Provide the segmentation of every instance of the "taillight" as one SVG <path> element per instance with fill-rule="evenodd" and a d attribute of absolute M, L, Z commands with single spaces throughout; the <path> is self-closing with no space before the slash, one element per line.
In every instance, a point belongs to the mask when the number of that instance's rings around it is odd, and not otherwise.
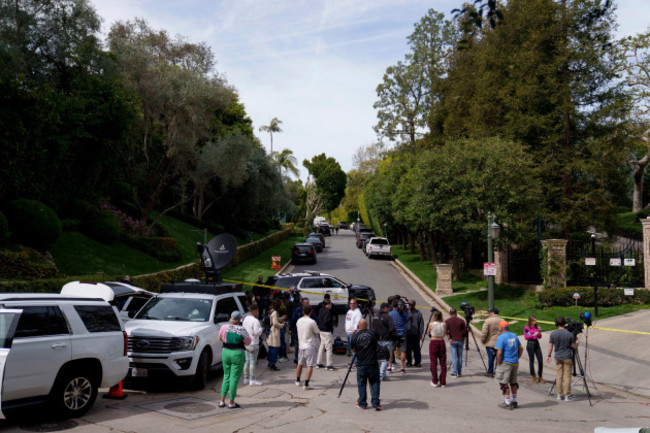
<path fill-rule="evenodd" d="M 314 250 L 309 250 L 309 252 L 307 253 L 313 254 L 314 252 Z"/>
<path fill-rule="evenodd" d="M 126 356 L 128 352 L 128 336 L 126 331 L 123 331 L 124 341 L 124 347 L 123 352 L 124 356 Z"/>

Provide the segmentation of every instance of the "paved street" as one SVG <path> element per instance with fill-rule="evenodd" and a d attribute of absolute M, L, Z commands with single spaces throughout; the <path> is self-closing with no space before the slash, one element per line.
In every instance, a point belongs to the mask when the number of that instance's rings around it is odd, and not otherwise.
<path fill-rule="evenodd" d="M 217 405 L 221 381 L 219 372 L 213 375 L 206 390 L 200 392 L 127 390 L 130 396 L 123 401 L 99 400 L 84 418 L 73 420 L 79 425 L 73 430 L 80 432 L 258 432 L 322 431 L 413 432 L 417 431 L 462 432 L 477 430 L 488 432 L 588 432 L 599 426 L 620 427 L 650 426 L 650 400 L 646 397 L 620 392 L 614 386 L 629 366 L 639 389 L 648 388 L 647 337 L 638 336 L 624 341 L 625 348 L 636 355 L 614 356 L 622 348 L 609 349 L 606 339 L 619 336 L 591 330 L 590 336 L 593 378 L 613 386 L 599 386 L 600 397 L 595 397 L 591 408 L 581 387 L 576 385 L 577 402 L 560 402 L 547 395 L 553 379 L 553 369 L 549 366 L 545 375 L 549 383 L 542 385 L 530 384 L 526 359 L 520 366 L 519 409 L 512 411 L 499 410 L 498 405 L 502 400 L 499 389 L 493 380 L 483 376 L 483 365 L 472 340 L 462 378 L 448 377 L 446 389 L 431 388 L 428 357 L 425 350 L 423 368 L 409 369 L 406 375 L 392 374 L 390 380 L 381 384 L 382 412 L 355 408 L 357 395 L 354 371 L 341 397 L 337 398 L 349 357 L 334 354 L 337 371 L 315 370 L 312 380 L 313 390 L 306 391 L 294 386 L 295 372 L 293 363 L 278 364 L 282 371 L 268 372 L 261 361 L 258 378 L 265 384 L 261 387 L 241 387 L 237 399 L 243 409 L 219 409 Z M 395 292 L 417 299 L 420 306 L 425 304 L 424 297 L 412 288 L 393 262 L 386 260 L 369 260 L 355 247 L 351 231 L 342 231 L 339 235 L 327 238 L 327 248 L 319 257 L 318 265 L 305 268 L 330 272 L 345 281 L 370 285 L 376 290 L 379 302 Z M 0 424 L 4 432 L 20 431 L 25 422 Z M 601 326 L 627 326 L 623 319 L 613 320 Z M 634 322 L 648 323 L 648 314 L 645 318 L 631 317 Z"/>

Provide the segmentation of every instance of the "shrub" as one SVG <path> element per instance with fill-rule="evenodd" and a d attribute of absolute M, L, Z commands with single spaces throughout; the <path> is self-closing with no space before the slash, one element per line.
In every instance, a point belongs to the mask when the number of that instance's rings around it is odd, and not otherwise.
<path fill-rule="evenodd" d="M 82 222 L 80 219 L 68 218 L 70 219 L 65 219 L 61 220 L 62 230 L 63 231 L 67 232 L 76 231 L 80 231 L 82 226 Z"/>
<path fill-rule="evenodd" d="M 9 227 L 7 219 L 4 213 L 0 212 L 0 244 L 1 244 L 7 241 L 9 237 Z"/>
<path fill-rule="evenodd" d="M 39 248 L 44 248 L 55 242 L 60 236 L 62 231 L 60 221 L 54 210 L 40 202 L 28 199 L 17 199 L 10 203 L 7 215 L 16 240 L 25 244 Z"/>
<path fill-rule="evenodd" d="M 122 242 L 134 248 L 144 252 L 153 257 L 161 261 L 168 263 L 173 263 L 178 262 L 181 258 L 181 253 L 176 247 L 176 240 L 172 238 L 146 238 L 148 237 L 131 236 L 126 234 L 122 236 Z M 167 249 L 173 242 L 174 246 L 174 249 L 169 251 L 158 249 L 155 245 L 164 244 Z M 151 239 L 156 239 L 155 241 L 151 241 Z"/>
<path fill-rule="evenodd" d="M 98 212 L 98 208 L 94 205 L 87 201 L 78 199 L 73 199 L 68 206 L 69 210 L 69 215 L 73 218 L 78 219 L 82 221 L 88 221 Z"/>
<path fill-rule="evenodd" d="M 24 253 L 8 252 L 0 253 L 0 278 L 30 280 L 56 277 L 59 275 L 55 266 L 50 264 L 42 264 L 30 263 L 28 258 Z M 3 284 L 3 292 L 5 288 Z"/>
<path fill-rule="evenodd" d="M 581 297 L 578 301 L 578 305 L 587 306 L 593 306 L 594 302 L 594 294 L 593 287 L 565 287 L 560 288 L 547 288 L 538 294 L 538 300 L 543 307 L 562 306 L 570 306 L 575 305 L 575 301 L 572 297 L 574 292 L 579 292 Z M 642 289 L 635 290 L 634 296 L 628 296 L 624 295 L 624 289 L 618 288 L 607 288 L 603 287 L 598 289 L 598 305 L 606 307 L 615 306 L 626 304 L 650 304 L 650 291 Z"/>
<path fill-rule="evenodd" d="M 120 238 L 122 231 L 121 223 L 118 217 L 102 210 L 92 217 L 87 223 L 88 233 L 91 237 L 105 244 L 111 244 Z"/>

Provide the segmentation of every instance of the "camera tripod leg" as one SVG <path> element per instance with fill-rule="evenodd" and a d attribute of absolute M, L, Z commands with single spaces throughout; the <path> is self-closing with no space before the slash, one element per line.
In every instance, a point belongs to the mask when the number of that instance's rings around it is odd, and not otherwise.
<path fill-rule="evenodd" d="M 356 359 L 356 353 L 355 353 L 352 358 L 352 359 L 348 368 L 348 370 L 342 384 L 338 395 L 337 398 L 341 398 L 340 397 L 346 384 L 352 368 Z"/>
<path fill-rule="evenodd" d="M 468 332 L 470 333 L 472 337 L 476 347 L 477 351 L 479 354 L 485 369 L 486 373 L 488 372 L 488 368 L 483 357 L 476 339 L 473 332 L 472 333 L 470 329 Z"/>
<path fill-rule="evenodd" d="M 578 353 L 576 353 L 576 359 L 579 370 L 581 374 L 581 376 L 585 389 L 586 394 L 587 394 L 590 405 L 591 406 L 593 406 L 591 399 L 591 395 L 587 382 L 586 374 L 583 368 L 583 366 Z"/>

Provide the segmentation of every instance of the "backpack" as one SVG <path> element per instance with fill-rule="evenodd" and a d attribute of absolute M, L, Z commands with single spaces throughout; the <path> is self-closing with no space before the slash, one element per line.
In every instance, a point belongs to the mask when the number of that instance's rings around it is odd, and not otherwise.
<path fill-rule="evenodd" d="M 333 352 L 337 354 L 343 354 L 347 353 L 347 342 L 341 341 L 341 337 L 337 336 L 334 341 L 333 348 Z"/>

